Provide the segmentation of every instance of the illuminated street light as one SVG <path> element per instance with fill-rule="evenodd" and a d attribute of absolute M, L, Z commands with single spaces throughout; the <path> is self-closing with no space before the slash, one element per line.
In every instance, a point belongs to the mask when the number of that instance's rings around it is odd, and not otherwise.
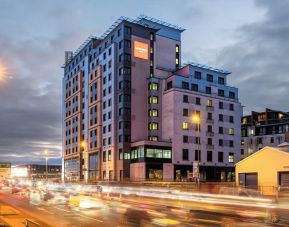
<path fill-rule="evenodd" d="M 198 184 L 200 180 L 199 165 L 201 152 L 200 151 L 200 122 L 201 120 L 199 115 L 196 114 L 192 116 L 192 121 L 196 123 L 197 127 L 197 136 L 198 140 L 197 138 L 198 151 L 197 151 L 198 153 L 197 158 L 198 156 L 197 162 L 194 162 L 193 171 L 193 176 L 194 174 L 197 180 L 197 182 Z"/>
<path fill-rule="evenodd" d="M 4 80 L 5 77 L 7 73 L 7 71 L 6 67 L 2 64 L 0 62 L 0 81 Z"/>

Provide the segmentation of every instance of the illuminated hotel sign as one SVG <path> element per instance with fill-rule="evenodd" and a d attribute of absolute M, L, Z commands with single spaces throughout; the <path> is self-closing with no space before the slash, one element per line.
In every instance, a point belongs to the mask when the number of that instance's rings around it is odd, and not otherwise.
<path fill-rule="evenodd" d="M 136 41 L 134 41 L 134 55 L 135 57 L 147 60 L 148 58 L 148 44 L 142 42 Z"/>

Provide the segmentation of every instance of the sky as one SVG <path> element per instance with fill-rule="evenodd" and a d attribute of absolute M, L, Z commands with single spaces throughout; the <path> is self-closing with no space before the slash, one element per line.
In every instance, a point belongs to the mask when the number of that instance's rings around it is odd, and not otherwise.
<path fill-rule="evenodd" d="M 0 71 L 6 70 L 5 76 L 0 77 L 0 161 L 11 161 L 15 164 L 30 163 L 45 163 L 44 150 L 48 149 L 50 156 L 49 163 L 60 163 L 61 150 L 61 81 L 63 74 L 64 50 L 76 50 L 89 35 L 99 36 L 116 20 L 121 16 L 136 18 L 140 13 L 184 27 L 186 31 L 182 34 L 182 62 L 192 61 L 226 69 L 233 73 L 229 76 L 229 84 L 239 88 L 239 97 L 246 114 L 253 110 L 261 111 L 267 108 L 277 109 L 288 111 L 289 79 L 289 1 L 283 0 L 274 1 L 268 0 L 181 0 L 148 0 L 144 1 L 136 0 L 109 1 L 83 0 L 0 0 Z"/>

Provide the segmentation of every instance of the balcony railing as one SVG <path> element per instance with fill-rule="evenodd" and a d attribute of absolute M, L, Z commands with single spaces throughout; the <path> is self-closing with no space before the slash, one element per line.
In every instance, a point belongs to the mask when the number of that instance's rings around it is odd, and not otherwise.
<path fill-rule="evenodd" d="M 214 145 L 208 144 L 206 145 L 206 149 L 213 150 L 214 149 Z"/>
<path fill-rule="evenodd" d="M 211 132 L 207 131 L 206 134 L 206 136 L 213 137 L 214 136 L 214 132 Z"/>
<path fill-rule="evenodd" d="M 214 120 L 212 119 L 206 119 L 206 123 L 210 123 L 213 124 L 214 122 Z"/>

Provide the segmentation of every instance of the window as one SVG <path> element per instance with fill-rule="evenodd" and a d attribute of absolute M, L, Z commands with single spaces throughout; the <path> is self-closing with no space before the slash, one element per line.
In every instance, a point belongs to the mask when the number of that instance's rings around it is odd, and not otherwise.
<path fill-rule="evenodd" d="M 229 141 L 229 146 L 232 147 L 234 147 L 234 141 L 232 140 Z"/>
<path fill-rule="evenodd" d="M 125 40 L 124 43 L 124 47 L 129 48 L 131 48 L 131 44 L 130 40 Z"/>
<path fill-rule="evenodd" d="M 229 128 L 229 135 L 234 135 L 234 128 Z"/>
<path fill-rule="evenodd" d="M 185 130 L 188 130 L 188 122 L 185 122 L 185 120 L 182 124 L 182 128 Z"/>
<path fill-rule="evenodd" d="M 219 121 L 223 122 L 223 114 L 219 114 Z"/>
<path fill-rule="evenodd" d="M 207 114 L 207 120 L 212 120 L 212 114 L 213 113 L 209 112 Z"/>
<path fill-rule="evenodd" d="M 229 98 L 235 99 L 235 93 L 230 91 L 229 94 Z"/>
<path fill-rule="evenodd" d="M 234 117 L 232 116 L 229 117 L 229 122 L 232 123 L 234 123 Z"/>
<path fill-rule="evenodd" d="M 271 137 L 270 139 L 270 143 L 274 143 L 274 137 Z"/>
<path fill-rule="evenodd" d="M 149 136 L 149 140 L 152 141 L 158 141 L 158 136 Z"/>
<path fill-rule="evenodd" d="M 198 92 L 198 84 L 191 84 L 191 90 L 194 91 Z"/>
<path fill-rule="evenodd" d="M 195 150 L 195 161 L 201 161 L 201 151 L 199 150 Z"/>
<path fill-rule="evenodd" d="M 106 162 L 106 151 L 103 151 L 103 162 Z"/>
<path fill-rule="evenodd" d="M 110 56 L 111 54 L 111 50 L 113 49 L 109 48 L 108 53 Z"/>
<path fill-rule="evenodd" d="M 223 152 L 218 152 L 218 162 L 223 162 Z"/>
<path fill-rule="evenodd" d="M 219 134 L 223 134 L 223 127 L 219 127 Z"/>
<path fill-rule="evenodd" d="M 172 81 L 169 81 L 167 84 L 167 89 L 171 89 L 172 87 Z"/>
<path fill-rule="evenodd" d="M 209 74 L 207 74 L 207 81 L 209 82 L 213 82 L 213 75 Z"/>
<path fill-rule="evenodd" d="M 183 103 L 188 103 L 188 95 L 183 95 Z"/>
<path fill-rule="evenodd" d="M 212 145 L 212 138 L 208 138 L 207 140 L 207 144 L 210 145 Z"/>
<path fill-rule="evenodd" d="M 234 153 L 229 153 L 228 160 L 229 163 L 234 163 Z"/>
<path fill-rule="evenodd" d="M 121 29 L 118 29 L 117 34 L 118 38 L 121 34 Z"/>
<path fill-rule="evenodd" d="M 149 99 L 149 103 L 152 104 L 157 104 L 158 102 L 158 97 L 156 96 L 150 96 Z"/>
<path fill-rule="evenodd" d="M 223 103 L 224 104 L 223 102 L 219 102 L 219 109 L 223 109 L 224 107 Z"/>
<path fill-rule="evenodd" d="M 184 82 L 183 80 L 182 84 L 182 88 L 185 89 L 189 90 L 189 83 L 188 82 Z"/>
<path fill-rule="evenodd" d="M 194 74 L 195 79 L 201 80 L 201 72 L 195 71 L 195 76 Z"/>
<path fill-rule="evenodd" d="M 131 35 L 131 31 L 132 31 L 131 27 L 125 26 L 124 29 L 125 34 L 130 35 Z"/>
<path fill-rule="evenodd" d="M 149 85 L 149 89 L 152 90 L 158 90 L 158 83 L 150 83 Z"/>
<path fill-rule="evenodd" d="M 224 97 L 224 90 L 220 89 L 218 89 L 218 96 Z"/>
<path fill-rule="evenodd" d="M 196 105 L 201 105 L 201 99 L 198 97 L 196 97 Z"/>
<path fill-rule="evenodd" d="M 179 45 L 176 45 L 176 53 L 180 52 L 179 51 Z"/>
<path fill-rule="evenodd" d="M 110 149 L 108 152 L 108 161 L 111 161 L 112 158 L 111 151 Z"/>
<path fill-rule="evenodd" d="M 212 162 L 213 160 L 212 155 L 212 151 L 207 151 L 207 162 Z"/>
<path fill-rule="evenodd" d="M 182 159 L 185 160 L 189 160 L 189 153 L 188 149 L 183 149 L 182 152 Z"/>
<path fill-rule="evenodd" d="M 149 116 L 152 117 L 157 117 L 158 115 L 158 110 L 154 109 L 150 109 L 149 112 Z"/>
<path fill-rule="evenodd" d="M 122 149 L 119 149 L 119 160 L 122 160 L 123 158 L 123 153 Z"/>
<path fill-rule="evenodd" d="M 123 48 L 122 47 L 122 42 L 121 40 L 118 44 L 119 49 Z"/>
<path fill-rule="evenodd" d="M 211 94 L 211 87 L 206 87 L 206 94 Z"/>
<path fill-rule="evenodd" d="M 207 127 L 207 131 L 210 132 L 212 132 L 212 125 L 208 125 Z"/>
<path fill-rule="evenodd" d="M 188 143 L 188 136 L 187 135 L 183 135 L 183 143 Z"/>
<path fill-rule="evenodd" d="M 149 123 L 149 130 L 157 130 L 158 128 L 158 123 Z"/>
<path fill-rule="evenodd" d="M 223 77 L 218 77 L 218 83 L 224 85 L 225 83 L 225 81 Z"/>
<path fill-rule="evenodd" d="M 183 116 L 188 116 L 188 109 L 183 109 Z"/>
<path fill-rule="evenodd" d="M 223 140 L 221 139 L 219 139 L 219 146 L 221 146 L 222 148 L 223 144 Z"/>
<path fill-rule="evenodd" d="M 241 155 L 244 155 L 244 149 L 241 149 Z"/>
<path fill-rule="evenodd" d="M 207 101 L 207 105 L 208 107 L 212 107 L 213 103 L 212 105 L 212 100 L 208 99 Z"/>
<path fill-rule="evenodd" d="M 234 111 L 234 104 L 230 104 L 229 106 L 229 110 Z"/>

